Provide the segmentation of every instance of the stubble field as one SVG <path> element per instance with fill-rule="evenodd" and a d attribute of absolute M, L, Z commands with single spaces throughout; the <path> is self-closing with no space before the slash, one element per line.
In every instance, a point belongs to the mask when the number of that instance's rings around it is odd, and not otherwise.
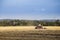
<path fill-rule="evenodd" d="M 35 26 L 4 26 L 6 27 L 0 26 L 0 40 L 60 40 L 60 26 L 42 26 L 45 28 L 47 29 L 35 29 Z"/>

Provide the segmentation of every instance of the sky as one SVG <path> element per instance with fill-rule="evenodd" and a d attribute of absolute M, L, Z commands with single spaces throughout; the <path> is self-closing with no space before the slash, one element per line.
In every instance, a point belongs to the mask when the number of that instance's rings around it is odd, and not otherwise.
<path fill-rule="evenodd" d="M 23 19 L 32 20 L 36 20 L 49 19 L 60 19 L 60 0 L 0 0 L 0 19 Z"/>

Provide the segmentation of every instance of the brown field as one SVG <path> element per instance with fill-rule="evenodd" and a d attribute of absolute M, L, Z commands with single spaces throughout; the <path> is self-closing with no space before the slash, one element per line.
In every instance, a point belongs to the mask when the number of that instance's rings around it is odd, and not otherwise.
<path fill-rule="evenodd" d="M 35 26 L 4 26 L 6 27 L 1 26 L 0 29 L 0 40 L 60 40 L 60 26 L 42 26 L 47 29 L 35 29 Z"/>

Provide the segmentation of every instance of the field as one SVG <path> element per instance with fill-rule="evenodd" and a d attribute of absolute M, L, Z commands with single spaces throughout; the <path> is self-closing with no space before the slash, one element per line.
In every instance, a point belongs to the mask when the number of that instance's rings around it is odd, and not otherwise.
<path fill-rule="evenodd" d="M 60 26 L 42 26 L 45 28 L 47 29 L 35 29 L 35 26 L 12 26 L 14 27 L 10 26 L 6 26 L 4 27 L 0 26 L 0 40 L 60 40 Z"/>

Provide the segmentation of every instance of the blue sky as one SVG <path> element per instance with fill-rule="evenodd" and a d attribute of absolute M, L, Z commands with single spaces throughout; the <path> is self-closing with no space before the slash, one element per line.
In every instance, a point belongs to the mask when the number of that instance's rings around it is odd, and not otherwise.
<path fill-rule="evenodd" d="M 0 0 L 0 19 L 22 19 L 35 20 L 48 19 L 60 19 L 60 0 Z"/>

